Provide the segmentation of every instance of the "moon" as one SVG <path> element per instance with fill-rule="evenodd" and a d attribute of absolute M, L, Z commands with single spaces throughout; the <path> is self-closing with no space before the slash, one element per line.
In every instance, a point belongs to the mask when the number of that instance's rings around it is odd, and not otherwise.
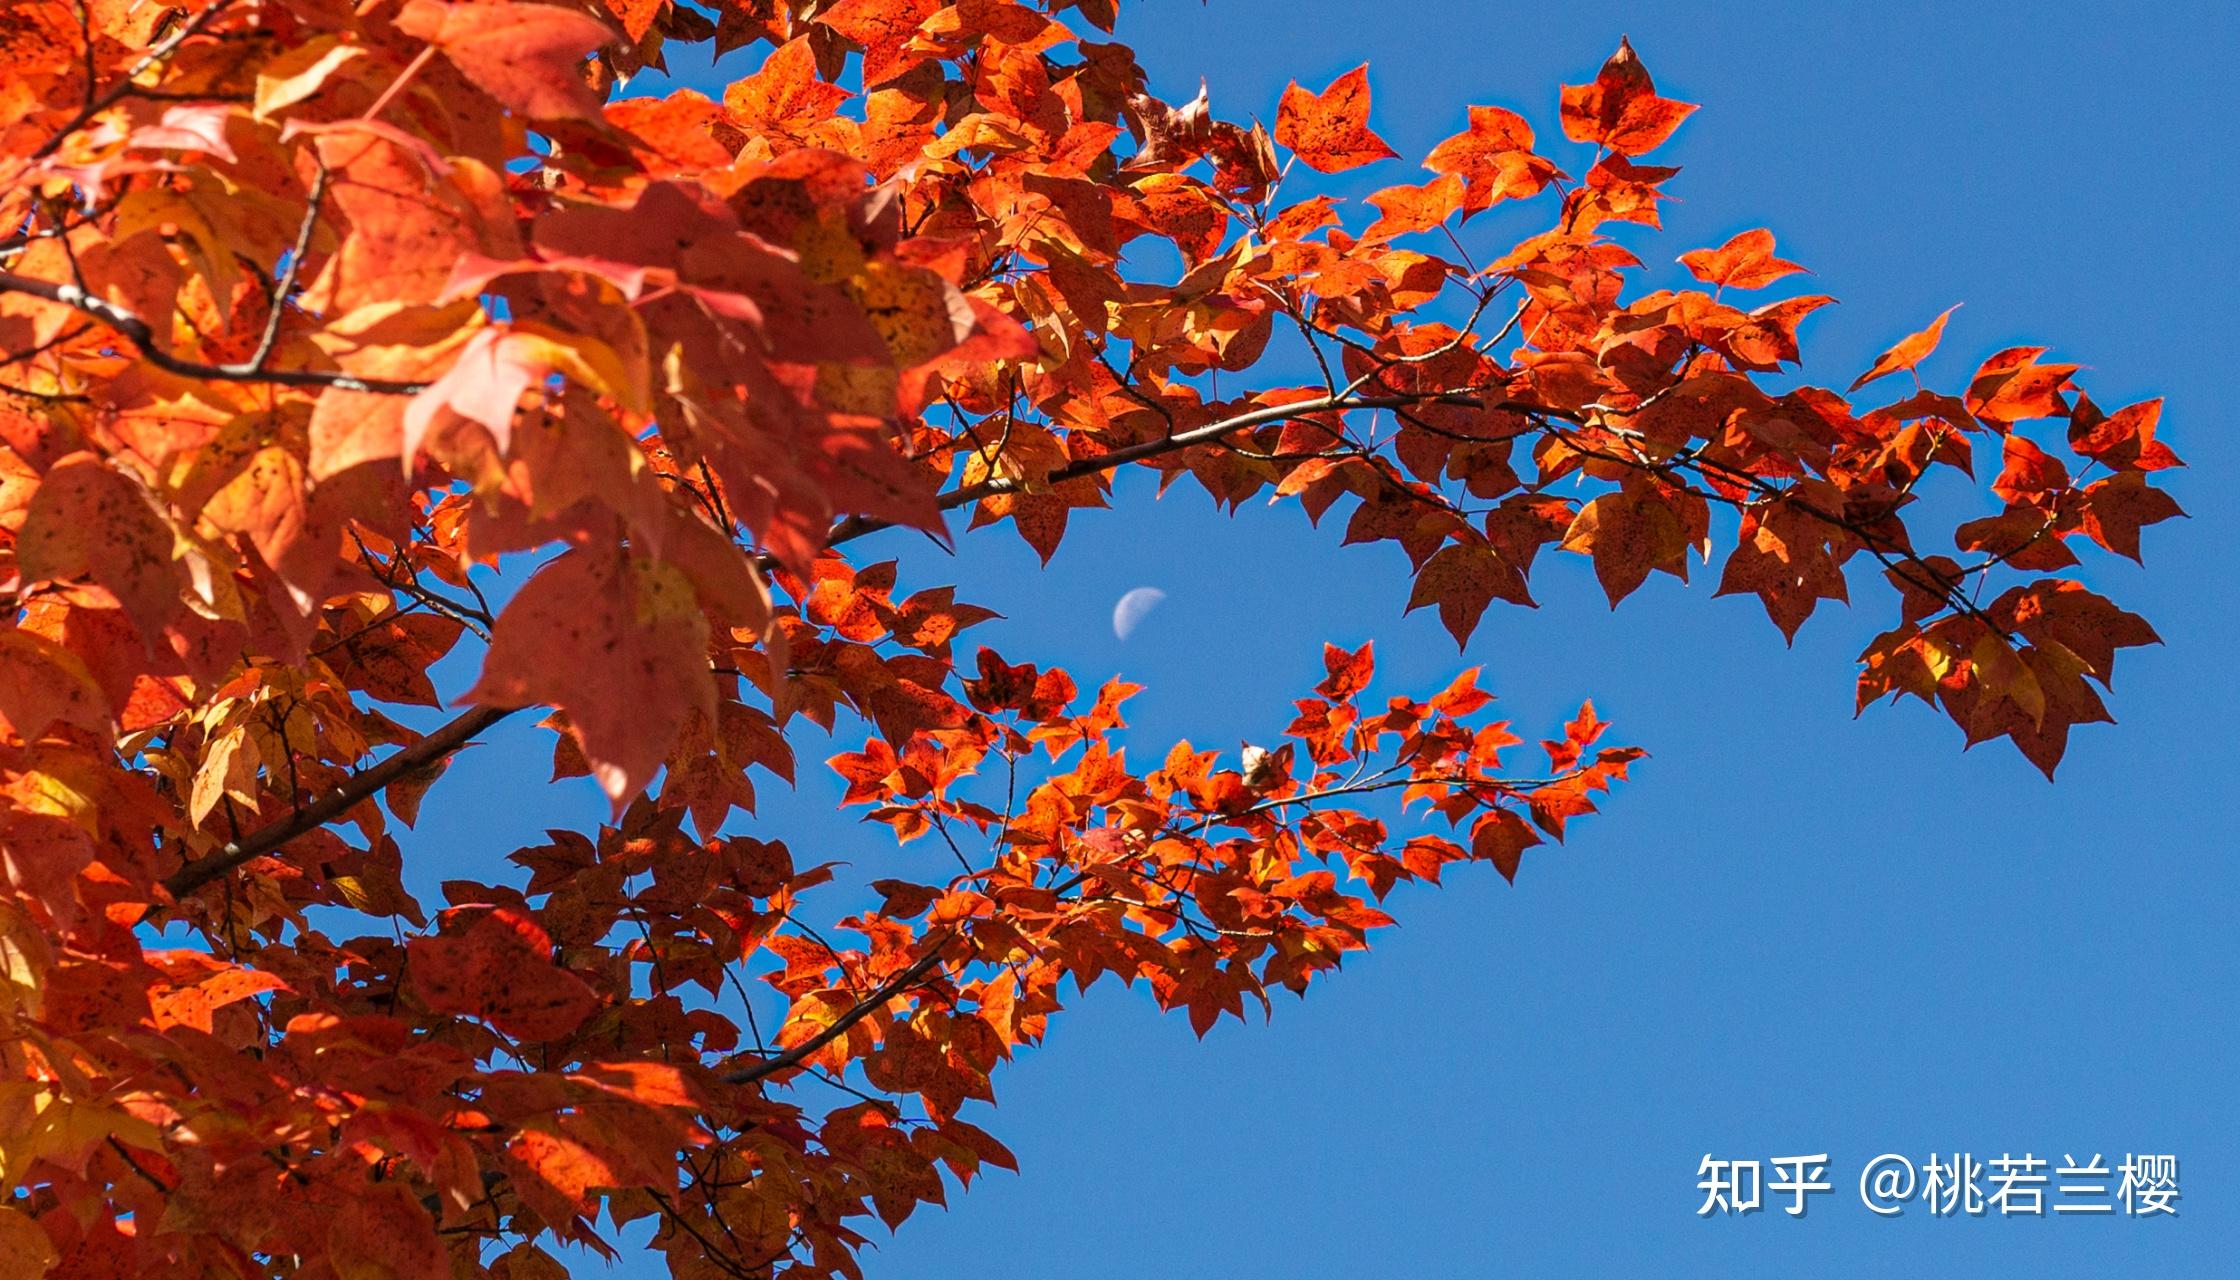
<path fill-rule="evenodd" d="M 1144 586 L 1129 591 L 1120 598 L 1113 610 L 1112 625 L 1116 638 L 1125 641 L 1149 613 L 1166 598 L 1166 593 L 1157 588 Z"/>

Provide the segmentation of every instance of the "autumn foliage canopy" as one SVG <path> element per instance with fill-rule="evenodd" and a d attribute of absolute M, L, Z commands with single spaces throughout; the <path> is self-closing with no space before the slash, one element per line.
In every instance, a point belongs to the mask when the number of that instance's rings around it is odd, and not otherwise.
<path fill-rule="evenodd" d="M 1830 389 L 1797 381 L 1800 325 L 1820 306 L 1766 231 L 1647 253 L 1674 170 L 1651 157 L 1696 108 L 1663 96 L 1629 45 L 1560 97 L 1561 138 L 1501 106 L 1456 104 L 1456 133 L 1406 162 L 1375 132 L 1367 69 L 1249 104 L 1160 92 L 1111 31 L 1115 0 L 183 0 L 34 0 L 0 9 L 0 1140 L 0 1277 L 555 1277 L 569 1245 L 605 1251 L 636 1222 L 679 1277 L 858 1274 L 860 1247 L 1011 1155 L 983 1127 L 997 1069 L 1099 978 L 1141 984 L 1198 1030 L 1312 985 L 1384 924 L 1387 891 L 1483 861 L 1505 876 L 1624 777 L 1639 751 L 1610 744 L 1591 706 L 1528 746 L 1466 669 L 1441 689 L 1384 688 L 1369 650 L 1326 649 L 1327 676 L 1243 759 L 1184 743 L 1124 743 L 1128 683 L 1093 688 L 966 634 L 1012 602 L 957 600 L 930 544 L 1020 536 L 1045 558 L 1127 471 L 1204 490 L 1225 507 L 1274 497 L 1389 566 L 1464 645 L 1494 601 L 1527 607 L 1544 552 L 1583 555 L 1614 604 L 1659 571 L 1758 599 L 1784 634 L 1858 587 L 1889 623 L 1860 658 L 1858 702 L 1915 698 L 2052 771 L 2073 726 L 2101 720 L 2116 652 L 2155 632 L 2070 574 L 2082 555 L 2140 555 L 2142 527 L 2172 516 L 2155 402 L 2102 408 L 2039 346 L 2001 350 L 1949 390 L 1916 379 L 1950 312 Z M 613 801 L 612 823 L 513 851 L 449 852 L 440 904 L 410 827 L 457 751 L 508 716 L 545 726 L 554 777 L 591 776 Z M 834 769 L 872 824 L 848 851 L 793 849 L 751 815 L 796 769 Z M 738 78 L 721 95 L 626 96 L 627 81 L 703 44 Z M 1536 210 L 1535 235 L 1488 244 L 1494 205 Z M 1365 166 L 1387 175 L 1363 204 L 1316 183 Z M 1628 277 L 1677 256 L 1694 285 L 1648 292 Z M 447 657 L 473 681 L 441 698 L 428 670 Z M 820 765 L 795 754 L 831 730 L 846 749 Z"/>

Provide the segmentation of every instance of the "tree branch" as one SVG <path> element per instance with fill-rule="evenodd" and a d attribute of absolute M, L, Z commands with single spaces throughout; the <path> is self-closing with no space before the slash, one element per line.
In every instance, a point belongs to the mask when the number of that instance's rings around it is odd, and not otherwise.
<path fill-rule="evenodd" d="M 72 284 L 54 283 L 0 270 L 0 293 L 20 293 L 66 306 L 103 322 L 126 338 L 146 361 L 178 376 L 214 381 L 243 382 L 300 387 L 332 388 L 377 394 L 414 395 L 426 389 L 428 383 L 360 378 L 346 373 L 309 370 L 267 370 L 258 359 L 220 365 L 183 359 L 162 348 L 149 324 L 132 312 Z"/>
<path fill-rule="evenodd" d="M 955 935 L 952 930 L 933 940 L 928 952 L 845 1011 L 829 1026 L 801 1044 L 721 1077 L 725 1083 L 739 1085 L 752 1084 L 776 1073 L 798 1066 L 925 976 L 941 963 L 941 948 Z"/>
<path fill-rule="evenodd" d="M 182 897 L 245 862 L 272 852 L 303 833 L 337 820 L 353 806 L 409 774 L 429 766 L 467 744 L 474 737 L 520 709 L 478 705 L 450 721 L 417 742 L 394 753 L 346 779 L 336 790 L 284 818 L 232 841 L 213 854 L 186 864 L 164 880 L 164 886 L 175 898 Z"/>
<path fill-rule="evenodd" d="M 415 743 L 350 776 L 335 791 L 277 821 L 233 841 L 211 855 L 188 863 L 165 879 L 164 886 L 175 898 L 187 895 L 243 863 L 273 851 L 306 832 L 336 820 L 355 805 L 407 775 L 429 766 L 467 744 L 471 739 L 524 708 L 480 706 L 469 709 Z M 1240 429 L 1322 412 L 1395 407 L 1429 401 L 1481 406 L 1482 398 L 1466 393 L 1423 393 L 1381 396 L 1326 397 L 1251 410 L 1214 423 L 1078 461 L 1050 473 L 1051 481 L 1079 478 L 1212 441 Z M 951 510 L 1020 487 L 1014 481 L 998 478 L 947 492 L 937 499 L 940 509 Z M 892 526 L 891 522 L 852 517 L 834 525 L 827 545 L 837 545 Z M 0 272 L 0 290 L 11 278 Z"/>
<path fill-rule="evenodd" d="M 1214 441 L 1237 430 L 1320 413 L 1444 403 L 1469 407 L 1548 412 L 1539 406 L 1507 402 L 1489 402 L 1474 392 L 1428 392 L 1372 396 L 1339 394 L 1254 409 L 1209 424 L 1124 447 L 1105 454 L 1078 460 L 1049 472 L 1044 482 L 1053 484 L 1101 473 L 1134 462 Z M 942 494 L 938 505 L 945 511 L 1024 488 L 1023 482 L 1003 477 L 996 477 Z M 892 522 L 853 516 L 835 526 L 830 541 L 836 543 L 892 526 Z"/>
<path fill-rule="evenodd" d="M 316 176 L 309 192 L 306 210 L 281 277 L 277 283 L 270 298 L 266 323 L 255 351 L 246 363 L 257 372 L 263 372 L 276 345 L 284 320 L 287 303 L 308 253 L 330 179 L 330 174 L 325 162 L 315 158 Z"/>
<path fill-rule="evenodd" d="M 175 898 L 190 893 L 220 875 L 342 815 L 359 801 L 466 745 L 472 738 L 522 709 L 482 706 L 469 709 L 416 743 L 349 777 L 336 791 L 278 821 L 238 839 L 213 854 L 185 865 L 164 881 Z M 1493 401 L 1469 391 L 1373 395 L 1343 394 L 1257 408 L 1208 424 L 1076 461 L 1050 472 L 1046 481 L 1053 483 L 1096 475 L 1125 465 L 1212 442 L 1238 430 L 1321 413 L 1444 403 L 1578 421 L 1581 415 L 1516 401 Z M 944 512 L 1024 487 L 1021 481 L 998 477 L 941 494 L 936 503 Z M 826 542 L 834 546 L 893 526 L 891 521 L 851 516 L 834 525 Z M 81 301 L 65 302 L 99 316 L 110 305 L 71 287 L 28 281 L 41 296 L 74 295 Z M 1808 513 L 1855 534 L 1875 550 L 1877 539 L 1848 522 L 1800 504 Z M 338 375 L 302 375 L 327 380 L 325 385 L 347 385 Z M 0 292 L 19 278 L 0 272 Z M 800 1055 L 812 1053 L 828 1039 L 815 1042 Z"/>
<path fill-rule="evenodd" d="M 89 30 L 86 54 L 88 81 L 85 90 L 87 99 L 82 109 L 31 154 L 30 160 L 43 160 L 57 151 L 68 137 L 91 122 L 93 118 L 125 97 L 141 90 L 137 78 L 169 57 L 186 42 L 210 26 L 229 8 L 233 0 L 214 0 L 207 8 L 187 21 L 138 60 L 117 83 L 97 96 L 92 76 L 93 52 Z"/>

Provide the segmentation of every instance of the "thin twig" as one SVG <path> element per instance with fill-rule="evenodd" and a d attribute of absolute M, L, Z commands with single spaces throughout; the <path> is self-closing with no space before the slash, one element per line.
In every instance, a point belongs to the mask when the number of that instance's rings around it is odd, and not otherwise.
<path fill-rule="evenodd" d="M 329 182 L 329 170 L 323 161 L 318 161 L 314 181 L 309 193 L 306 211 L 282 275 L 274 289 L 264 330 L 253 355 L 246 363 L 258 372 L 264 371 L 278 338 L 285 312 L 285 306 L 308 252 Z"/>
<path fill-rule="evenodd" d="M 231 4 L 232 0 L 214 0 L 211 4 L 150 50 L 109 90 L 94 97 L 90 76 L 91 54 L 90 41 L 87 56 L 89 68 L 88 99 L 78 113 L 35 150 L 29 158 L 34 161 L 43 160 L 58 150 L 64 141 L 100 113 L 140 88 L 136 83 L 138 77 L 168 57 L 187 41 L 211 25 Z"/>
<path fill-rule="evenodd" d="M 953 929 L 929 939 L 929 948 L 925 954 L 838 1016 L 832 1024 L 801 1044 L 721 1077 L 725 1083 L 737 1085 L 751 1084 L 799 1065 L 837 1039 L 941 964 L 941 949 L 954 935 Z"/>

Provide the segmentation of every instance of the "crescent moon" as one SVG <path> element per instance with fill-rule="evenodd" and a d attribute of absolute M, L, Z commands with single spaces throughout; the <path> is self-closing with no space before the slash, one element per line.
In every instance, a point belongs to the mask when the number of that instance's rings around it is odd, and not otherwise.
<path fill-rule="evenodd" d="M 1115 606 L 1112 617 L 1112 626 L 1116 638 L 1125 641 L 1148 614 L 1166 598 L 1166 593 L 1159 589 L 1147 586 L 1133 589 L 1122 596 Z"/>

